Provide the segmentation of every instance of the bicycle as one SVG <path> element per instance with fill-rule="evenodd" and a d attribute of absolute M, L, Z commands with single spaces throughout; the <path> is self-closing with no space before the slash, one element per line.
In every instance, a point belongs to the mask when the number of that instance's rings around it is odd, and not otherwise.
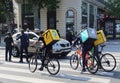
<path fill-rule="evenodd" d="M 114 56 L 112 54 L 108 53 L 103 53 L 103 48 L 107 45 L 104 44 L 102 45 L 98 45 L 101 47 L 100 51 L 97 52 L 99 57 L 100 57 L 100 66 L 104 71 L 109 72 L 113 71 L 115 69 L 116 65 L 116 60 Z"/>
<path fill-rule="evenodd" d="M 42 59 L 44 55 L 45 51 L 46 50 L 40 47 L 37 47 L 36 49 L 36 53 L 30 58 L 29 65 L 29 69 L 31 73 L 32 71 L 32 73 L 36 71 L 38 65 L 41 65 Z M 59 72 L 60 68 L 60 64 L 58 60 L 59 59 L 53 58 L 52 56 L 50 57 L 46 57 L 44 64 L 46 66 L 44 66 L 47 70 L 49 73 L 49 74 L 54 75 L 55 75 Z M 51 54 L 49 53 L 48 53 L 46 54 Z"/>
<path fill-rule="evenodd" d="M 82 66 L 82 50 L 81 52 L 82 48 L 81 46 L 77 46 L 76 44 L 77 49 L 76 49 L 75 53 L 73 53 L 70 57 L 70 65 L 72 69 L 76 70 L 78 68 L 79 64 Z M 98 70 L 98 64 L 96 58 L 93 57 L 91 52 L 89 51 L 86 56 L 86 67 L 89 72 L 93 74 L 95 74 Z M 81 50 L 80 51 L 80 49 L 81 49 Z"/>

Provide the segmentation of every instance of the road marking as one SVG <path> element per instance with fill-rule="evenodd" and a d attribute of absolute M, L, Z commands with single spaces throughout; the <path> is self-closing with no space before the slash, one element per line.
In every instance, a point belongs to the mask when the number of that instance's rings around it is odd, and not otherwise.
<path fill-rule="evenodd" d="M 19 63 L 10 62 L 6 62 L 3 64 L 8 65 L 10 65 L 23 67 L 28 67 L 28 64 L 26 63 L 21 63 L 17 62 Z"/>
<path fill-rule="evenodd" d="M 69 59 L 62 59 L 61 61 L 60 59 L 60 64 L 61 68 L 59 73 L 56 75 L 54 76 L 57 76 L 59 78 L 71 79 L 81 81 L 91 82 L 98 83 L 109 83 L 110 81 L 110 79 L 97 77 L 94 75 L 89 76 L 91 75 L 89 75 L 85 76 L 85 74 L 91 74 L 88 72 L 84 72 L 86 73 L 82 75 L 80 75 L 80 71 L 81 67 L 77 67 L 79 68 L 77 70 L 73 70 L 70 66 Z M 33 74 L 29 71 L 28 66 L 28 64 L 26 63 L 21 63 L 17 62 L 19 63 L 11 62 L 6 62 L 4 61 L 2 62 L 6 64 L 3 64 L 0 66 L 0 71 L 4 71 L 8 72 L 12 71 L 10 72 L 17 72 L 25 74 Z M 36 79 L 32 78 L 32 80 L 30 77 L 26 77 L 17 75 L 1 74 L 0 73 L 0 78 L 2 78 L 14 80 L 23 81 L 27 82 L 38 83 L 38 81 L 43 82 L 47 82 L 51 83 L 55 82 L 56 83 L 64 83 L 62 82 L 47 80 L 45 79 L 47 81 L 43 81 L 45 80 L 43 79 L 35 78 Z M 112 77 L 114 74 L 114 72 L 107 72 L 99 71 L 95 74 L 97 75 L 108 76 Z M 49 73 L 45 70 L 46 71 L 41 71 L 41 72 L 38 70 L 37 69 L 34 75 L 38 73 L 40 73 L 41 76 L 43 73 L 47 75 L 49 75 Z M 62 72 L 64 71 L 71 72 L 70 74 L 64 73 Z M 19 68 L 14 68 L 14 66 L 17 67 Z M 11 69 L 9 66 L 12 66 Z M 22 78 L 23 80 L 20 79 Z M 5 66 L 3 65 L 7 65 Z M 25 67 L 23 68 L 21 67 Z M 118 66 L 118 63 L 117 64 Z M 8 68 L 7 66 L 8 65 Z M 25 68 L 26 67 L 26 70 Z M 74 73 L 76 74 L 73 74 Z"/>
<path fill-rule="evenodd" d="M 98 82 L 99 79 L 99 82 L 100 83 L 108 83 L 111 81 L 108 79 L 100 78 L 88 76 L 83 76 L 81 77 L 80 75 L 66 74 L 60 74 L 62 73 L 55 75 L 60 78 L 72 79 L 82 81 L 83 81 Z M 15 75 L 1 74 L 0 73 L 0 78 L 4 78 L 14 80 L 21 81 L 30 82 L 37 83 L 39 80 L 39 82 L 43 82 L 44 80 L 43 79 L 39 79 L 35 78 L 36 79 L 32 78 L 32 79 L 29 77 L 19 76 Z M 2 67 L 0 67 L 0 71 L 4 70 L 9 72 L 10 71 L 14 72 L 18 72 L 26 74 L 32 74 L 29 70 L 17 68 Z M 49 83 L 55 82 L 56 83 L 61 83 L 63 82 L 50 81 Z M 44 73 L 48 74 L 48 72 L 46 71 L 42 71 L 42 73 Z M 80 74 L 80 71 L 76 71 L 72 70 L 75 72 L 79 72 Z M 48 82 L 48 80 L 45 81 Z M 90 72 L 85 72 L 88 73 Z M 67 68 L 66 70 L 68 70 Z"/>
<path fill-rule="evenodd" d="M 72 79 L 73 80 L 84 81 L 96 83 L 109 83 L 110 81 L 110 79 L 100 78 L 89 76 L 83 76 L 81 77 L 80 75 L 76 75 L 64 74 L 60 74 L 56 76 L 60 78 Z"/>
<path fill-rule="evenodd" d="M 44 79 L 35 78 L 31 77 L 27 77 L 14 75 L 1 74 L 0 72 L 0 78 L 8 79 L 12 80 L 21 81 L 27 82 L 38 83 L 43 83 L 41 82 L 46 83 L 65 83 L 63 82 L 55 81 Z"/>
<path fill-rule="evenodd" d="M 23 72 L 28 73 L 32 73 L 29 71 L 28 64 L 12 63 L 8 62 L 4 63 L 7 65 L 15 66 L 26 67 L 27 69 L 13 68 L 8 67 L 4 67 L 0 66 L 0 71 L 2 69 L 3 70 L 7 70 L 5 71 L 10 70 L 14 72 L 20 72 L 25 73 Z M 71 65 L 67 65 L 69 64 L 65 62 L 61 62 L 60 65 L 62 65 L 60 68 L 60 72 L 63 71 L 71 72 L 76 73 L 80 73 L 82 67 L 78 67 L 78 69 L 77 70 L 73 70 L 70 66 Z M 97 70 L 99 71 L 95 74 L 107 76 L 113 76 L 114 74 L 114 72 L 106 72 Z M 46 71 L 42 71 L 42 73 L 47 73 L 48 75 L 48 72 Z M 35 71 L 38 72 L 38 70 Z M 87 72 L 88 74 L 90 73 L 88 72 Z M 63 67 L 63 65 L 64 65 L 64 66 Z"/>

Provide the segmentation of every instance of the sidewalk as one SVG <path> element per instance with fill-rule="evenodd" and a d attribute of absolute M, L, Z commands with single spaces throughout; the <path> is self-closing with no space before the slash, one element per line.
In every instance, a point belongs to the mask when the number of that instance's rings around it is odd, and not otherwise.
<path fill-rule="evenodd" d="M 5 36 L 0 35 L 0 50 L 3 49 L 5 49 L 4 37 Z"/>
<path fill-rule="evenodd" d="M 5 45 L 4 44 L 0 44 L 0 50 L 4 50 L 5 49 Z"/>

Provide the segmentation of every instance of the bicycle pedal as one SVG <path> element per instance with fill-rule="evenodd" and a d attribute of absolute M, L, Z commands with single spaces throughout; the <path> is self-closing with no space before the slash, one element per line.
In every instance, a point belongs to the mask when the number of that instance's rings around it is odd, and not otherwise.
<path fill-rule="evenodd" d="M 47 68 L 47 65 L 44 67 Z"/>

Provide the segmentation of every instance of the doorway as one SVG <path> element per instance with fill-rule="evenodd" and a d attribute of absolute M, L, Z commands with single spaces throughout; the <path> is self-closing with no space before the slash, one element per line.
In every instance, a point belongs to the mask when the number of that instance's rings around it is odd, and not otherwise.
<path fill-rule="evenodd" d="M 47 14 L 47 29 L 56 29 L 56 11 L 48 11 Z"/>

